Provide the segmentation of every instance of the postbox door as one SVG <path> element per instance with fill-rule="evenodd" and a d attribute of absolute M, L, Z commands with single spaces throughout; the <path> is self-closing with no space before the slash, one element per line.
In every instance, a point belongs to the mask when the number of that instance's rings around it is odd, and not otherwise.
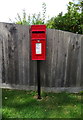
<path fill-rule="evenodd" d="M 44 40 L 39 40 L 41 41 L 37 40 L 33 40 L 32 43 L 31 47 L 32 45 L 32 60 L 45 60 L 46 58 L 46 46 L 45 48 L 46 44 L 46 41 Z"/>

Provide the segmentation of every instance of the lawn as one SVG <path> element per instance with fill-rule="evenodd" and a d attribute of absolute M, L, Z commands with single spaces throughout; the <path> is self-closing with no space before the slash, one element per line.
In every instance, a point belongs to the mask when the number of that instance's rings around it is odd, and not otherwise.
<path fill-rule="evenodd" d="M 3 118 L 80 118 L 81 116 L 81 107 L 82 101 L 81 103 L 81 98 L 83 95 L 82 93 L 76 94 L 64 93 L 66 92 L 58 93 L 42 93 L 42 99 L 38 100 L 37 97 L 36 99 L 37 93 L 33 91 L 12 90 L 4 89 L 2 91 L 2 99 L 3 103 L 2 114 Z"/>

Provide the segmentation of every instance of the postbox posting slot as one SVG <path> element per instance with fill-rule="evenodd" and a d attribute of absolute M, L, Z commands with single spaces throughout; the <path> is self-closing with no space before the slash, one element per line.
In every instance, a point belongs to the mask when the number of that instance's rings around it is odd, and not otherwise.
<path fill-rule="evenodd" d="M 43 30 L 36 30 L 38 31 L 34 30 L 30 33 L 33 34 L 31 36 L 32 40 L 35 40 L 40 39 L 41 41 L 41 39 L 45 40 L 46 38 L 46 32 Z"/>
<path fill-rule="evenodd" d="M 32 33 L 45 33 L 45 31 L 32 31 Z"/>

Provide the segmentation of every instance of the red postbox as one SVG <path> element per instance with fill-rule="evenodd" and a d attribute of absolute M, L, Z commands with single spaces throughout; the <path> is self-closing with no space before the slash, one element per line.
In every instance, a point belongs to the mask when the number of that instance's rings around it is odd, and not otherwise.
<path fill-rule="evenodd" d="M 31 36 L 31 56 L 32 60 L 45 60 L 46 58 L 46 26 L 44 25 L 32 25 L 30 30 Z"/>

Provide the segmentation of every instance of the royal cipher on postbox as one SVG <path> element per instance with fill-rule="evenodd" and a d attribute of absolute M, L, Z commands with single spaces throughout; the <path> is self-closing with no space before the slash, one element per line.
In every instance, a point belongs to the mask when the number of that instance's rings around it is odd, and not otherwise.
<path fill-rule="evenodd" d="M 45 60 L 46 58 L 46 25 L 31 25 L 30 31 L 31 45 L 31 59 L 34 60 Z"/>

